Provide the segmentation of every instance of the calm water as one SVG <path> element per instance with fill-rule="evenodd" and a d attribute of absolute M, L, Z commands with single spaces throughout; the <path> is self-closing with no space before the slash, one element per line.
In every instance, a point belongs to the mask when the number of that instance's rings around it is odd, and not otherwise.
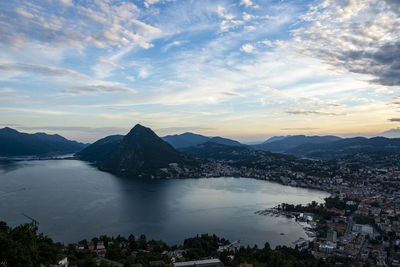
<path fill-rule="evenodd" d="M 0 219 L 13 226 L 30 221 L 21 214 L 26 213 L 40 222 L 39 230 L 56 240 L 67 243 L 91 238 L 102 234 L 113 235 L 145 234 L 150 238 L 161 239 L 171 244 L 181 244 L 185 238 L 201 233 L 213 233 L 231 240 L 240 239 L 242 244 L 257 244 L 261 247 L 267 240 L 272 246 L 281 245 L 291 245 L 293 241 L 305 236 L 301 226 L 292 220 L 282 217 L 274 217 L 255 215 L 254 211 L 272 207 L 282 202 L 293 203 L 308 203 L 314 200 L 320 201 L 329 194 L 319 191 L 290 187 L 259 180 L 244 178 L 214 178 L 150 181 L 121 178 L 100 171 L 84 162 L 73 160 L 48 160 L 44 161 L 27 161 L 0 167 Z"/>

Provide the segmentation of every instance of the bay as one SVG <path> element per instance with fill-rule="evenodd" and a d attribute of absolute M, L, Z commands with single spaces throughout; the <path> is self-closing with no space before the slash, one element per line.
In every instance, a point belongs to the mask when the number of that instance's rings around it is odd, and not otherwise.
<path fill-rule="evenodd" d="M 0 169 L 0 219 L 13 226 L 30 221 L 21 214 L 27 214 L 40 222 L 39 230 L 57 241 L 69 243 L 105 234 L 112 236 L 133 234 L 137 236 L 143 234 L 152 239 L 161 239 L 170 244 L 181 244 L 185 238 L 205 233 L 214 234 L 232 240 L 241 240 L 242 244 L 263 246 L 266 241 L 272 246 L 283 245 L 293 246 L 292 242 L 301 237 L 306 238 L 302 227 L 291 218 L 256 215 L 255 211 L 273 207 L 281 203 L 305 204 L 313 201 L 322 202 L 329 194 L 321 191 L 285 186 L 271 182 L 247 178 L 234 178 L 230 177 L 214 178 L 155 180 L 132 179 L 122 178 L 101 171 L 85 162 L 74 160 L 34 160 L 16 162 L 3 165 Z"/>

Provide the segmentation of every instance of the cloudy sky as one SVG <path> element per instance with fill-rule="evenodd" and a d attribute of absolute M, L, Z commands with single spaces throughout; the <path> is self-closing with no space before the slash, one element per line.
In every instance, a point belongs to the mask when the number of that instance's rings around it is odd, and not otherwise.
<path fill-rule="evenodd" d="M 232 137 L 243 141 L 262 140 L 272 135 L 303 134 L 369 135 L 400 127 L 400 0 L 322 0 L 318 1 L 298 0 L 125 0 L 15 0 L 0 2 L 0 127 L 8 126 L 27 132 L 59 133 L 69 138 L 87 142 L 110 134 L 125 133 L 136 123 L 151 127 L 160 135 L 189 131 L 203 134 Z"/>

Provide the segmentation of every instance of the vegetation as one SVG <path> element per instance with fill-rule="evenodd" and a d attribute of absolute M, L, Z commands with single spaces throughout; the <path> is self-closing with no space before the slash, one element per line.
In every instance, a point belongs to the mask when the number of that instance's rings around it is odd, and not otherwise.
<path fill-rule="evenodd" d="M 24 224 L 14 228 L 10 227 L 9 228 L 5 222 L 0 222 L 0 262 L 6 263 L 7 266 L 23 267 L 38 266 L 41 264 L 48 265 L 55 263 L 57 255 L 62 253 L 63 246 L 59 243 L 54 243 L 50 238 L 45 236 L 42 234 L 37 235 L 37 227 L 30 224 Z"/>
<path fill-rule="evenodd" d="M 76 244 L 70 244 L 66 247 L 41 234 L 37 234 L 37 227 L 29 224 L 20 225 L 14 228 L 10 227 L 4 222 L 0 222 L 0 261 L 10 266 L 41 266 L 39 265 L 49 266 L 56 263 L 57 255 L 64 254 L 68 256 L 69 264 L 83 267 L 97 266 L 96 258 L 100 259 L 100 267 L 113 266 L 113 261 L 128 266 L 132 264 L 141 264 L 148 267 L 150 261 L 162 261 L 165 265 L 169 265 L 171 260 L 167 252 L 182 251 L 182 256 L 179 260 L 198 260 L 210 257 L 219 258 L 225 265 L 236 266 L 242 263 L 247 263 L 259 266 L 332 266 L 319 261 L 315 260 L 311 254 L 305 250 L 301 251 L 296 248 L 283 247 L 279 246 L 272 250 L 267 242 L 262 249 L 255 247 L 241 247 L 237 250 L 220 252 L 217 248 L 231 244 L 228 240 L 212 235 L 199 235 L 185 240 L 183 246 L 169 246 L 162 241 L 147 240 L 145 234 L 136 238 L 132 234 L 127 238 L 121 236 L 111 237 L 104 235 L 94 238 L 90 242 L 84 239 Z M 104 246 L 106 253 L 104 258 L 98 258 L 95 251 L 89 249 L 89 244 L 97 246 L 101 241 Z"/>

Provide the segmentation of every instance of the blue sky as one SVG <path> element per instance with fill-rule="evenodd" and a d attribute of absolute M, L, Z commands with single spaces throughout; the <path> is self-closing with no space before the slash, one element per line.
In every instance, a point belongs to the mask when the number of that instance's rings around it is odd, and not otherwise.
<path fill-rule="evenodd" d="M 352 0 L 322 1 L 246 0 L 231 1 L 225 0 L 153 0 L 137 1 L 97 0 L 91 1 L 61 0 L 15 1 L 0 2 L 0 127 L 9 126 L 23 131 L 57 133 L 76 140 L 90 142 L 110 134 L 125 133 L 137 122 L 154 129 L 160 136 L 188 131 L 209 135 L 229 136 L 244 141 L 262 140 L 272 135 L 303 134 L 371 135 L 399 127 L 400 45 L 400 2 L 393 0 Z"/>

